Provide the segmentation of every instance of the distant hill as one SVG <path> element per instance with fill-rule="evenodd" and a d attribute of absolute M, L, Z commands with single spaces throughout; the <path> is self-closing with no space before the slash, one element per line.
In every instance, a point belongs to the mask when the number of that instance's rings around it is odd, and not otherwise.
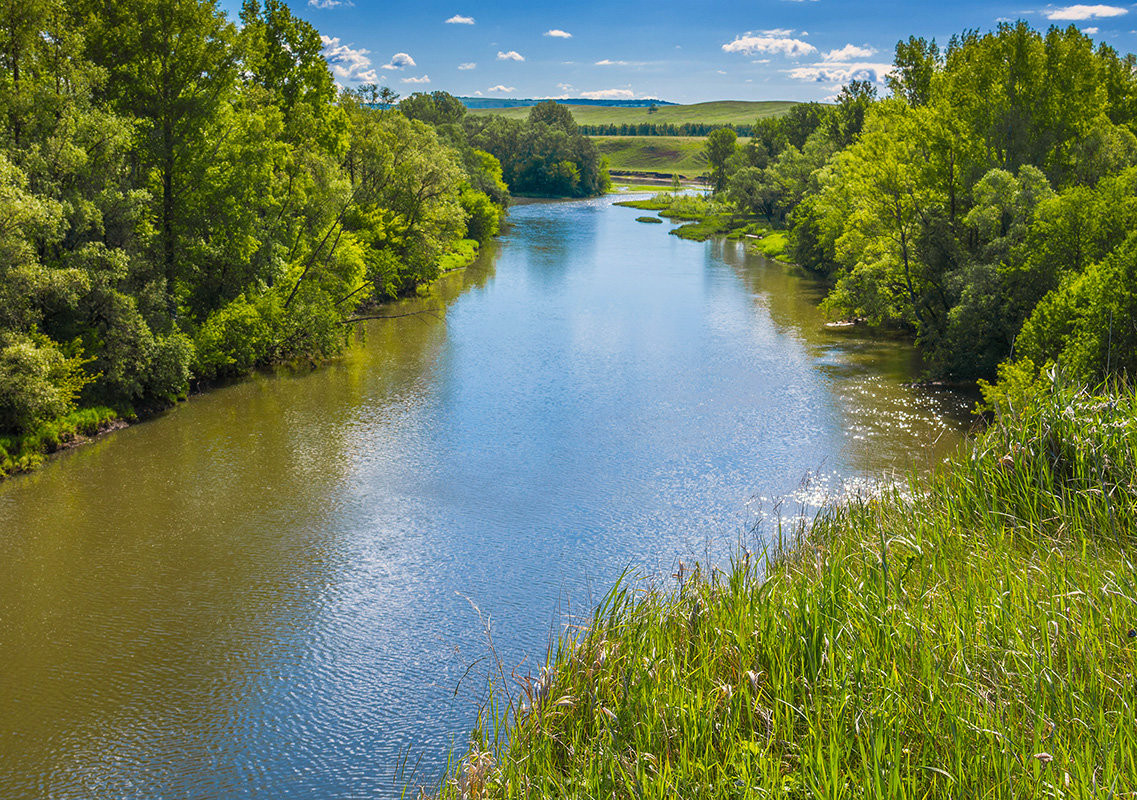
<path fill-rule="evenodd" d="M 536 99 L 488 98 L 476 97 L 456 97 L 470 110 L 495 109 L 527 108 L 551 98 Z M 578 99 L 555 99 L 558 104 L 577 106 L 613 107 L 626 108 L 646 108 L 652 105 L 661 106 L 676 105 L 672 102 L 655 99 L 603 100 L 580 98 Z"/>
<path fill-rule="evenodd" d="M 715 101 L 686 105 L 657 103 L 657 109 L 651 113 L 646 105 L 628 106 L 611 103 L 603 104 L 598 101 L 561 101 L 570 107 L 577 124 L 586 125 L 630 124 L 651 123 L 681 125 L 685 123 L 718 124 L 748 126 L 758 118 L 782 115 L 797 103 L 792 101 Z M 524 106 L 489 108 L 469 107 L 472 114 L 495 114 L 515 118 L 525 118 L 529 110 Z"/>
<path fill-rule="evenodd" d="M 693 178 L 708 174 L 709 167 L 705 152 L 705 137 L 670 137 L 658 136 L 646 137 L 618 136 L 593 138 L 600 153 L 607 158 L 614 174 L 621 175 L 649 174 L 660 175 L 678 174 L 685 178 Z"/>

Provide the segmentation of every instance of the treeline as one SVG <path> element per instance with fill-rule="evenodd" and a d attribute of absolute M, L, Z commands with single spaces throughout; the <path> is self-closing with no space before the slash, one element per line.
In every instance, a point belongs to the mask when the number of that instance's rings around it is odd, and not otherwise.
<path fill-rule="evenodd" d="M 494 235 L 510 198 L 506 177 L 521 191 L 537 185 L 546 193 L 585 194 L 600 190 L 602 171 L 576 139 L 548 124 L 517 123 L 501 141 L 477 126 L 420 118 L 421 99 L 408 97 L 396 111 L 393 93 L 372 86 L 339 91 L 324 59 L 319 33 L 278 0 L 246 0 L 235 23 L 211 0 L 23 0 L 0 21 L 0 361 L 0 475 L 22 467 L 46 438 L 128 410 L 165 404 L 185 394 L 193 381 L 238 374 L 271 362 L 332 356 L 344 346 L 348 322 L 361 305 L 405 294 L 438 275 L 440 260 L 473 256 L 478 243 Z M 546 148 L 546 138 L 560 148 L 551 165 L 514 163 Z"/>
<path fill-rule="evenodd" d="M 1093 381 L 1115 373 L 1137 373 L 1137 59 L 1094 42 L 1072 26 L 1040 33 L 1021 21 L 982 35 L 974 30 L 953 38 L 942 52 L 935 42 L 914 38 L 898 44 L 888 99 L 879 99 L 870 85 L 856 82 L 844 89 L 836 106 L 800 105 L 783 118 L 757 121 L 751 143 L 740 148 L 729 131 L 712 134 L 707 144 L 716 189 L 736 208 L 791 227 L 794 258 L 801 265 L 833 281 L 826 305 L 833 316 L 910 330 L 924 351 L 933 377 L 953 379 L 992 378 L 1000 371 L 1021 381 L 1052 362 L 1078 380 Z"/>
<path fill-rule="evenodd" d="M 685 123 L 678 125 L 671 123 L 646 123 L 596 124 L 579 125 L 581 133 L 588 136 L 662 136 L 685 137 L 702 137 L 720 129 L 731 129 L 738 137 L 750 137 L 753 133 L 753 126 L 733 124 L 729 125 L 706 123 Z"/>
<path fill-rule="evenodd" d="M 552 101 L 544 101 L 532 107 L 526 122 L 495 115 L 466 117 L 465 132 L 471 144 L 492 154 L 500 160 L 506 181 L 514 192 L 525 195 L 582 197 L 603 193 L 610 185 L 607 165 L 590 139 L 582 133 L 567 107 Z"/>

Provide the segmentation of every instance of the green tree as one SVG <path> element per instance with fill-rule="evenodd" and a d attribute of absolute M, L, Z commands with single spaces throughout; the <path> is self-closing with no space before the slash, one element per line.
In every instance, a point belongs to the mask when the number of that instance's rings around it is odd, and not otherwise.
<path fill-rule="evenodd" d="M 721 128 L 712 132 L 707 138 L 705 145 L 705 151 L 710 168 L 713 189 L 717 193 L 725 188 L 728 176 L 727 165 L 730 158 L 735 154 L 737 146 L 737 134 L 731 128 Z"/>
<path fill-rule="evenodd" d="M 537 103 L 530 109 L 528 120 L 531 125 L 542 124 L 561 129 L 570 134 L 578 133 L 578 127 L 572 114 L 567 106 L 550 100 Z"/>
<path fill-rule="evenodd" d="M 886 78 L 887 86 L 893 95 L 904 100 L 911 106 L 927 105 L 932 100 L 932 85 L 933 77 L 942 63 L 941 52 L 934 39 L 930 42 L 923 38 L 912 36 L 906 41 L 902 40 L 897 43 L 893 63 L 894 69 Z"/>
<path fill-rule="evenodd" d="M 139 119 L 141 166 L 151 172 L 154 188 L 158 262 L 166 282 L 167 304 L 171 315 L 177 314 L 178 281 L 186 265 L 183 239 L 194 192 L 203 186 L 200 177 L 218 140 L 225 135 L 216 125 L 236 78 L 235 29 L 212 0 L 140 0 L 129 5 L 107 0 L 77 0 L 75 10 L 89 20 L 85 38 L 88 57 L 105 71 L 108 78 L 100 94 L 123 114 Z"/>

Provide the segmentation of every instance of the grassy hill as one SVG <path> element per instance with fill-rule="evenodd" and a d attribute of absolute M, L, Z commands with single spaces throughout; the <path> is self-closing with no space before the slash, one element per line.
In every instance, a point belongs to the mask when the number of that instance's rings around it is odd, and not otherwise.
<path fill-rule="evenodd" d="M 613 137 L 592 137 L 600 153 L 608 158 L 611 170 L 618 172 L 640 172 L 677 173 L 689 179 L 709 172 L 702 137 Z"/>
<path fill-rule="evenodd" d="M 758 118 L 783 114 L 796 103 L 791 101 L 714 101 L 695 104 L 659 106 L 654 114 L 646 108 L 636 108 L 593 106 L 567 106 L 578 124 L 584 125 L 653 123 L 681 125 L 687 123 L 750 125 Z M 481 115 L 492 114 L 521 119 L 527 118 L 530 108 L 521 108 L 471 109 L 468 113 Z"/>

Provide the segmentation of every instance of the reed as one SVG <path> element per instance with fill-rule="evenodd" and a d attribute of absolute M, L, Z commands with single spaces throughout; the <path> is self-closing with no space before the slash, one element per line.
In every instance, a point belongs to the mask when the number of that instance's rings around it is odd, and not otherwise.
<path fill-rule="evenodd" d="M 743 552 L 724 568 L 682 568 L 667 582 L 627 576 L 609 592 L 584 629 L 560 639 L 541 674 L 497 682 L 466 754 L 440 790 L 446 798 L 550 797 L 1107 798 L 1137 796 L 1137 578 L 1130 555 L 1137 515 L 1137 394 L 1124 386 L 1097 396 L 1056 382 L 1020 410 L 1005 404 L 988 430 L 957 458 L 878 497 L 855 499 L 829 508 L 809 523 L 792 526 L 761 554 Z"/>

